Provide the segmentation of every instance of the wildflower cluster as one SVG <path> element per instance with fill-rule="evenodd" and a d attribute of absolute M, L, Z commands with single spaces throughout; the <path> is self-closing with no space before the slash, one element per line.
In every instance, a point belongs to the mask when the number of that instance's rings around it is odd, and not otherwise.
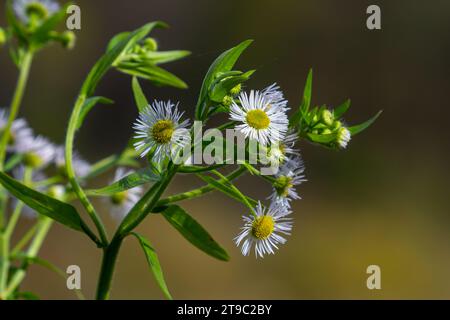
<path fill-rule="evenodd" d="M 237 60 L 252 41 L 246 41 L 226 51 L 213 62 L 204 79 L 197 102 L 194 119 L 188 119 L 179 103 L 172 100 L 148 100 L 141 87 L 138 78 L 146 80 L 157 86 L 188 87 L 181 79 L 161 68 L 161 64 L 184 58 L 189 51 L 158 51 L 157 41 L 148 35 L 154 28 L 166 26 L 160 22 L 149 23 L 131 32 L 120 33 L 110 41 L 104 54 L 93 67 L 82 85 L 69 121 L 64 146 L 57 146 L 44 137 L 35 135 L 24 119 L 17 118 L 32 59 L 37 50 L 52 41 L 62 41 L 73 37 L 53 30 L 63 11 L 55 0 L 14 0 L 7 3 L 9 25 L 3 41 L 12 46 L 13 59 L 20 69 L 18 84 L 10 110 L 0 110 L 0 160 L 1 208 L 6 208 L 10 195 L 17 199 L 8 220 L 7 210 L 1 211 L 0 299 L 14 299 L 23 296 L 18 287 L 26 275 L 28 263 L 34 259 L 53 221 L 86 235 L 104 254 L 98 281 L 96 298 L 108 299 L 117 256 L 124 238 L 134 236 L 141 246 L 157 282 L 166 297 L 171 298 L 156 251 L 145 236 L 134 231 L 149 214 L 160 214 L 190 243 L 212 257 L 226 261 L 230 256 L 197 221 L 180 206 L 179 202 L 200 197 L 217 190 L 243 205 L 243 227 L 234 240 L 245 257 L 254 251 L 256 258 L 276 253 L 293 229 L 293 201 L 300 199 L 299 186 L 306 181 L 305 169 L 298 145 L 304 140 L 335 149 L 345 149 L 353 136 L 368 127 L 376 118 L 356 126 L 347 127 L 340 117 L 348 110 L 348 103 L 333 110 L 323 107 L 310 108 L 312 72 L 308 76 L 300 108 L 294 109 L 276 83 L 261 90 L 247 90 L 247 83 L 255 71 L 233 70 Z M 132 77 L 132 89 L 138 114 L 133 125 L 134 134 L 118 154 L 110 155 L 91 165 L 74 152 L 74 140 L 90 110 L 98 104 L 113 103 L 111 99 L 94 95 L 98 85 L 108 71 L 114 69 Z M 243 148 L 246 155 L 254 153 L 252 146 L 256 145 L 258 150 L 256 162 L 244 159 L 231 163 L 221 160 L 211 163 L 197 163 L 189 151 L 199 149 L 203 152 L 211 148 L 211 143 L 195 136 L 195 124 L 207 129 L 208 120 L 216 116 L 223 124 L 212 129 L 219 131 L 232 130 L 242 137 L 243 145 L 235 144 L 232 148 Z M 262 199 L 254 199 L 240 190 L 233 181 L 247 173 L 271 186 L 272 192 Z M 197 177 L 205 183 L 202 187 L 171 195 L 165 194 L 174 177 L 182 174 Z M 38 222 L 11 251 L 11 235 L 23 211 L 24 215 L 37 217 Z M 102 216 L 91 200 L 95 197 L 103 198 L 103 207 L 119 224 L 112 237 L 108 235 Z M 91 187 L 97 176 L 114 170 L 114 177 L 109 185 L 98 188 Z M 79 201 L 94 227 L 88 224 L 72 203 Z M 24 268 L 12 273 L 11 260 L 24 260 Z M 275 169 L 270 176 L 263 173 L 262 167 L 268 163 Z"/>

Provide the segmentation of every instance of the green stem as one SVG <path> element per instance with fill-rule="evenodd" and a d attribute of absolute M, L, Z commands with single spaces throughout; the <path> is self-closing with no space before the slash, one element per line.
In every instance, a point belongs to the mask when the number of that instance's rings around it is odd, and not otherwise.
<path fill-rule="evenodd" d="M 9 115 L 7 123 L 3 130 L 2 129 L 3 133 L 0 140 L 0 171 L 4 171 L 4 166 L 6 155 L 8 143 L 10 139 L 10 132 L 13 122 L 16 118 L 19 112 L 28 79 L 33 58 L 33 53 L 30 49 L 24 54 L 22 62 L 20 66 L 20 71 L 12 101 L 10 107 Z M 0 199 L 0 205 L 1 209 L 0 216 L 0 230 L 4 228 L 5 222 L 6 200 L 6 196 L 3 195 Z M 3 188 L 0 188 L 0 192 L 4 195 L 5 192 Z M 0 254 L 0 260 L 3 258 Z"/>
<path fill-rule="evenodd" d="M 25 89 L 29 75 L 30 68 L 32 63 L 33 55 L 33 51 L 27 51 L 24 56 L 21 64 L 20 69 L 19 77 L 17 82 L 15 91 L 10 108 L 8 121 L 3 131 L 2 137 L 0 141 L 0 171 L 3 171 L 4 163 L 6 155 L 6 151 L 7 147 L 10 137 L 10 132 L 13 122 L 16 118 L 18 114 L 23 97 Z"/>
<path fill-rule="evenodd" d="M 172 203 L 180 201 L 193 199 L 213 191 L 216 190 L 214 187 L 208 184 L 208 185 L 195 189 L 182 193 L 171 196 L 168 197 L 159 201 L 156 206 L 157 207 L 163 206 Z M 225 181 L 224 179 L 219 180 L 219 182 L 224 182 L 231 181 L 239 177 L 246 172 L 246 168 L 242 167 L 236 170 L 227 176 Z"/>
<path fill-rule="evenodd" d="M 72 161 L 74 136 L 76 131 L 79 118 L 81 111 L 86 99 L 86 95 L 80 95 L 76 102 L 70 119 L 66 137 L 65 154 L 67 177 L 74 191 L 94 223 L 99 233 L 103 246 L 107 246 L 108 240 L 105 228 L 100 218 L 83 190 L 77 181 Z"/>
<path fill-rule="evenodd" d="M 0 265 L 0 295 L 7 297 L 4 293 L 7 284 L 10 265 L 10 254 L 9 250 L 11 238 L 13 232 L 18 221 L 20 217 L 21 212 L 24 206 L 23 202 L 18 201 L 5 230 L 1 235 L 0 246 L 1 246 Z M 31 182 L 32 174 L 32 168 L 26 166 L 23 179 L 24 184 L 28 184 Z"/>
<path fill-rule="evenodd" d="M 34 238 L 30 246 L 27 251 L 27 257 L 32 258 L 36 257 L 53 223 L 53 220 L 47 217 L 42 217 L 39 223 L 38 229 Z M 5 291 L 5 297 L 9 297 L 13 293 L 23 280 L 26 275 L 26 270 L 28 266 L 28 263 L 24 263 L 18 271 L 14 274 Z"/>
<path fill-rule="evenodd" d="M 109 298 L 113 275 L 119 251 L 124 238 L 138 226 L 149 212 L 151 212 L 156 206 L 160 198 L 164 192 L 177 171 L 177 167 L 173 168 L 169 168 L 166 177 L 158 184 L 154 185 L 141 200 L 137 203 L 135 207 L 147 202 L 147 198 L 151 199 L 149 203 L 145 206 L 146 210 L 132 223 L 128 225 L 121 224 L 118 229 L 112 241 L 104 250 L 102 264 L 97 287 L 96 300 L 105 300 Z M 132 214 L 134 208 L 133 208 L 128 215 Z"/>
<path fill-rule="evenodd" d="M 13 257 L 17 256 L 21 250 L 25 247 L 32 238 L 38 229 L 39 223 L 36 223 L 30 228 L 15 246 L 12 251 L 11 250 L 10 256 Z"/>

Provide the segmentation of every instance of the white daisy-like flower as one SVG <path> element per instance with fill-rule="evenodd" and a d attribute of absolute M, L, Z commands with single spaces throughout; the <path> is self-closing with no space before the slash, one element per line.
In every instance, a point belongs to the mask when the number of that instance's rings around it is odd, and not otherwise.
<path fill-rule="evenodd" d="M 295 144 L 298 140 L 298 134 L 292 130 L 289 130 L 285 137 L 279 141 L 271 145 L 267 149 L 267 155 L 268 159 L 272 165 L 279 165 L 284 163 L 286 159 L 290 156 L 298 155 L 299 151 L 295 148 Z"/>
<path fill-rule="evenodd" d="M 153 160 L 159 163 L 163 161 L 166 157 L 170 156 L 182 149 L 190 140 L 190 136 L 187 128 L 189 123 L 188 119 L 180 123 L 181 118 L 184 112 L 178 112 L 178 106 L 170 102 L 155 101 L 152 105 L 150 105 L 141 112 L 133 127 L 136 133 L 134 137 L 137 141 L 134 145 L 136 150 L 142 157 L 146 156 L 149 152 L 153 152 Z"/>
<path fill-rule="evenodd" d="M 282 138 L 286 133 L 288 129 L 288 119 L 284 108 L 277 104 L 273 104 L 274 101 L 270 96 L 259 91 L 252 90 L 249 95 L 244 92 L 239 95 L 239 103 L 234 101 L 230 108 L 230 119 L 241 123 L 234 128 L 240 132 L 246 137 L 257 141 L 264 146 L 270 143 L 274 143 Z"/>
<path fill-rule="evenodd" d="M 73 154 L 73 158 L 72 162 L 76 175 L 80 177 L 84 177 L 89 174 L 91 169 L 91 165 L 80 156 L 78 152 L 74 151 Z M 56 167 L 59 172 L 65 173 L 65 168 L 66 164 L 65 157 L 65 146 L 59 146 L 56 148 L 54 162 Z"/>
<path fill-rule="evenodd" d="M 15 120 L 14 120 L 11 126 L 9 142 L 8 143 L 8 151 L 15 152 L 17 148 L 17 145 L 25 143 L 30 143 L 34 138 L 33 134 L 33 130 L 29 127 L 27 121 L 24 119 L 20 118 Z M 8 120 L 9 115 L 5 108 L 0 109 L 0 132 L 3 133 L 6 127 Z"/>
<path fill-rule="evenodd" d="M 275 181 L 273 184 L 273 192 L 269 198 L 272 202 L 276 203 L 285 208 L 290 208 L 290 201 L 293 199 L 300 199 L 295 187 L 301 184 L 306 181 L 304 174 L 304 170 L 305 170 L 303 162 L 299 156 L 294 158 L 288 158 L 281 167 L 278 172 L 275 176 Z"/>
<path fill-rule="evenodd" d="M 12 172 L 13 177 L 17 180 L 23 182 L 25 173 L 25 168 L 23 165 L 19 165 L 21 166 L 16 167 Z M 40 171 L 38 170 L 33 170 L 31 180 L 34 183 L 44 181 L 48 178 Z M 31 208 L 26 205 L 25 205 L 22 210 L 22 215 L 27 218 L 31 219 L 36 217 L 37 213 Z M 17 204 L 19 200 L 15 198 L 12 198 L 11 204 L 14 209 Z M 35 187 L 33 188 L 38 190 L 36 191 L 45 192 L 44 188 L 40 187 L 36 188 Z"/>
<path fill-rule="evenodd" d="M 108 198 L 111 210 L 111 214 L 113 218 L 120 222 L 128 213 L 139 200 L 142 194 L 143 189 L 140 186 L 120 192 L 113 195 Z M 114 183 L 134 172 L 131 170 L 127 170 L 121 167 L 116 170 L 114 177 Z"/>
<path fill-rule="evenodd" d="M 47 139 L 41 136 L 38 136 L 32 140 L 28 141 L 21 141 L 17 146 L 16 151 L 24 155 L 23 162 L 27 165 L 34 168 L 42 168 L 49 164 L 49 163 L 53 161 L 55 154 L 55 146 Z"/>
<path fill-rule="evenodd" d="M 346 127 L 342 127 L 338 129 L 337 136 L 337 142 L 340 148 L 345 149 L 350 141 L 351 139 L 351 134 L 349 130 Z"/>
<path fill-rule="evenodd" d="M 284 95 L 279 86 L 275 83 L 268 87 L 263 90 L 262 93 L 268 99 L 272 105 L 282 108 L 286 111 L 289 110 L 288 106 L 288 102 L 284 97 Z"/>
<path fill-rule="evenodd" d="M 50 16 L 59 10 L 60 6 L 58 2 L 54 0 L 14 0 L 13 4 L 13 8 L 16 15 L 23 23 L 28 23 L 31 15 L 35 15 L 40 21 Z"/>
<path fill-rule="evenodd" d="M 266 208 L 259 202 L 255 209 L 255 215 L 243 216 L 244 224 L 239 235 L 235 239 L 236 245 L 240 246 L 242 242 L 241 251 L 244 256 L 248 256 L 253 245 L 255 246 L 255 256 L 263 258 L 267 254 L 275 254 L 274 250 L 277 249 L 280 244 L 284 244 L 287 240 L 281 235 L 290 235 L 290 231 L 292 230 L 292 220 L 289 216 L 290 212 L 280 205 L 272 203 L 269 208 Z"/>

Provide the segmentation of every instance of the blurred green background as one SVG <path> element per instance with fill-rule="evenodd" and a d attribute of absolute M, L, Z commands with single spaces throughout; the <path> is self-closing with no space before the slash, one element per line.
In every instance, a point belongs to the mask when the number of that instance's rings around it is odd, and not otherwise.
<path fill-rule="evenodd" d="M 183 109 L 192 114 L 202 79 L 209 65 L 221 52 L 247 38 L 256 40 L 239 62 L 238 68 L 258 70 L 247 86 L 259 89 L 276 81 L 283 89 L 293 108 L 298 106 L 308 68 L 314 67 L 314 103 L 336 106 L 348 98 L 352 98 L 352 107 L 346 118 L 350 124 L 365 120 L 381 108 L 385 111 L 374 126 L 353 140 L 346 152 L 331 152 L 306 144 L 301 145 L 308 181 L 298 189 L 303 199 L 294 204 L 295 226 L 293 234 L 276 255 L 257 260 L 253 257 L 242 257 L 232 240 L 239 230 L 245 208 L 220 194 L 215 194 L 183 205 L 228 250 L 233 259 L 227 263 L 216 261 L 190 245 L 159 216 L 150 216 L 139 229 L 156 247 L 173 297 L 183 299 L 247 299 L 450 298 L 450 264 L 449 165 L 450 9 L 450 1 L 376 1 L 382 11 L 382 31 L 369 31 L 366 27 L 366 9 L 373 1 L 291 0 L 277 1 L 255 0 L 210 1 L 160 0 L 97 1 L 78 0 L 82 13 L 82 30 L 77 32 L 78 44 L 70 53 L 57 46 L 44 51 L 36 58 L 21 112 L 38 132 L 61 144 L 74 99 L 87 72 L 102 53 L 110 37 L 121 31 L 133 29 L 149 21 L 162 20 L 170 23 L 171 29 L 154 32 L 162 50 L 185 49 L 194 52 L 189 58 L 166 66 L 190 85 L 190 90 L 159 89 L 143 82 L 147 96 L 153 98 L 179 100 Z M 137 114 L 132 97 L 129 77 L 111 71 L 96 92 L 117 101 L 113 106 L 95 108 L 76 140 L 77 149 L 91 162 L 122 149 L 132 132 L 131 126 Z M 101 254 L 84 235 L 54 226 L 41 254 L 63 268 L 74 263 L 82 268 L 82 289 L 89 299 L 94 295 Z M 164 298 L 147 268 L 143 253 L 134 239 L 128 239 L 123 247 L 114 279 L 112 299 L 137 299 Z M 24 284 L 24 289 L 36 292 L 44 299 L 74 299 L 74 294 L 66 289 L 65 282 L 45 269 L 33 266 Z M 0 105 L 8 105 L 18 75 L 5 51 L 0 49 Z M 382 291 L 366 289 L 366 267 L 372 264 L 380 265 L 382 274 Z M 249 176 L 237 184 L 255 197 L 265 198 L 271 190 Z M 170 193 L 189 189 L 200 183 L 191 177 L 181 177 L 171 186 Z M 108 216 L 107 208 L 97 201 L 111 234 L 115 224 Z M 106 175 L 95 183 L 103 186 L 111 176 Z M 4 25 L 4 7 L 2 1 L 0 22 Z"/>

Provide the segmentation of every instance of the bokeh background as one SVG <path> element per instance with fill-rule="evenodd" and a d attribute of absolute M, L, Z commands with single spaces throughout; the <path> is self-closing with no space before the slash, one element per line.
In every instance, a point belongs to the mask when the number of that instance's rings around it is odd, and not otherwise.
<path fill-rule="evenodd" d="M 450 254 L 449 169 L 450 3 L 444 0 L 429 2 L 415 0 L 379 1 L 286 0 L 281 1 L 247 0 L 210 1 L 160 0 L 94 1 L 78 0 L 82 13 L 82 30 L 77 33 L 79 43 L 70 53 L 55 45 L 39 54 L 34 64 L 22 111 L 36 131 L 59 143 L 63 141 L 69 113 L 82 81 L 113 35 L 124 30 L 131 30 L 151 20 L 163 20 L 171 25 L 171 29 L 153 32 L 162 49 L 186 49 L 194 52 L 189 58 L 166 66 L 190 85 L 190 90 L 160 89 L 143 82 L 145 91 L 150 98 L 179 100 L 183 109 L 192 114 L 202 79 L 209 65 L 222 51 L 249 37 L 256 40 L 239 61 L 238 68 L 259 70 L 247 86 L 259 89 L 276 81 L 283 89 L 293 108 L 298 106 L 308 68 L 314 67 L 314 104 L 338 105 L 348 98 L 352 98 L 352 107 L 346 118 L 350 124 L 365 120 L 383 108 L 384 113 L 374 126 L 354 139 L 346 152 L 330 152 L 305 143 L 300 147 L 306 164 L 308 181 L 298 189 L 303 199 L 294 204 L 295 229 L 287 244 L 274 255 L 258 261 L 253 257 L 242 257 L 232 240 L 239 230 L 245 208 L 218 193 L 183 205 L 228 250 L 233 259 L 227 263 L 216 261 L 190 245 L 159 216 L 150 216 L 138 230 L 149 238 L 158 251 L 168 284 L 175 299 L 251 299 L 450 298 Z M 94 109 L 76 140 L 77 149 L 92 162 L 122 149 L 132 132 L 131 126 L 138 113 L 133 102 L 129 77 L 111 71 L 96 92 L 116 100 L 114 105 Z M 74 263 L 82 268 L 82 289 L 89 299 L 94 295 L 101 254 L 84 235 L 54 226 L 41 254 L 63 268 Z M 120 255 L 112 293 L 114 299 L 163 299 L 148 268 L 143 254 L 134 238 L 126 241 Z M 45 269 L 33 266 L 24 284 L 24 289 L 36 292 L 44 299 L 74 299 L 74 294 L 66 289 L 65 282 Z M 0 105 L 8 105 L 18 75 L 5 51 L 0 49 Z M 366 27 L 366 7 L 375 3 L 382 8 L 382 31 L 369 31 Z M 382 272 L 382 290 L 369 291 L 366 287 L 366 267 L 372 264 L 380 265 Z M 238 185 L 255 197 L 264 198 L 271 192 L 253 177 L 240 180 Z M 169 192 L 179 192 L 200 184 L 190 176 L 176 179 Z M 97 201 L 111 234 L 115 224 L 108 216 L 107 208 Z M 108 173 L 93 184 L 100 186 L 108 182 Z M 0 22 L 4 25 L 4 6 L 2 1 Z"/>

